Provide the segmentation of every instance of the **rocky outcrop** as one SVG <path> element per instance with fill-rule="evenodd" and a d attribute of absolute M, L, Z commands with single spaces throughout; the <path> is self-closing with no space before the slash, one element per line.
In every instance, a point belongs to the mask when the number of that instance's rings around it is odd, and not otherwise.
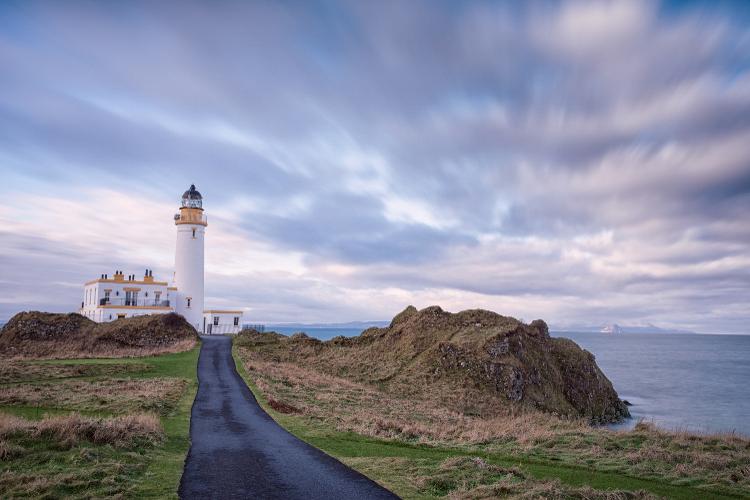
<path fill-rule="evenodd" d="M 171 352 L 191 347 L 198 339 L 197 331 L 181 316 L 173 313 L 161 315 L 147 315 L 98 324 L 79 314 L 61 314 L 32 311 L 17 314 L 0 330 L 0 354 L 7 357 L 41 358 L 52 357 L 79 357 L 153 354 L 161 352 Z"/>
<path fill-rule="evenodd" d="M 489 416 L 524 408 L 540 410 L 563 416 L 584 417 L 595 423 L 615 422 L 629 416 L 628 409 L 597 365 L 593 355 L 567 339 L 550 337 L 547 325 L 542 319 L 525 324 L 513 318 L 478 309 L 453 314 L 434 306 L 419 310 L 411 306 L 396 316 L 387 328 L 369 328 L 359 336 L 349 340 L 338 339 L 326 342 L 312 342 L 308 337 L 275 337 L 273 342 L 258 343 L 259 350 L 279 361 L 301 362 L 327 373 L 373 384 L 402 396 L 439 400 L 449 408 L 466 413 Z"/>

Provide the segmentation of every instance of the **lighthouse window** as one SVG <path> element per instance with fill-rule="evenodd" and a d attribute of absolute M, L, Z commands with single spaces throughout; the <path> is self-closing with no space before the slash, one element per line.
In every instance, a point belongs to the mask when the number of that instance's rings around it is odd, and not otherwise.
<path fill-rule="evenodd" d="M 191 298 L 187 298 L 187 307 L 190 308 L 191 306 Z"/>
<path fill-rule="evenodd" d="M 196 235 L 196 230 L 194 229 L 192 229 L 192 238 L 195 239 Z"/>

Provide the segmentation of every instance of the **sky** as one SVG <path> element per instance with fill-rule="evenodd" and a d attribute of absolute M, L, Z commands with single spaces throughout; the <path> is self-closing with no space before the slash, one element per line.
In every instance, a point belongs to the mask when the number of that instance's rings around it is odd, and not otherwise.
<path fill-rule="evenodd" d="M 139 274 L 150 267 L 157 278 L 171 278 L 176 233 L 172 217 L 191 182 L 202 192 L 209 223 L 206 238 L 206 306 L 244 308 L 246 322 L 336 322 L 389 319 L 409 304 L 421 307 L 436 304 L 450 311 L 482 307 L 529 321 L 538 317 L 558 326 L 615 323 L 726 333 L 750 333 L 750 4 L 745 2 L 567 1 L 493 2 L 391 1 L 41 2 L 32 0 L 0 3 L 0 321 L 22 310 L 75 311 L 85 282 L 116 269 Z"/>

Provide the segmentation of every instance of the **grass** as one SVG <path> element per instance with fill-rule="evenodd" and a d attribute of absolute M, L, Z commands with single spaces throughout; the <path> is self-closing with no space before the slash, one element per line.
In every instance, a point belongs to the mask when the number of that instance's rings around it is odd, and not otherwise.
<path fill-rule="evenodd" d="M 13 361 L 5 360 L 0 367 L 0 384 L 7 384 L 24 382 L 47 381 L 51 379 L 57 379 L 91 377 L 106 375 L 120 375 L 124 373 L 141 372 L 148 370 L 150 365 L 134 363 L 125 364 L 121 363 L 115 364 L 42 364 L 31 361 Z"/>
<path fill-rule="evenodd" d="M 233 353 L 238 370 L 265 410 L 293 434 L 367 475 L 404 498 L 477 498 L 493 496 L 567 498 L 646 498 L 652 495 L 671 498 L 750 498 L 750 442 L 737 436 L 695 436 L 683 433 L 665 433 L 642 423 L 633 432 L 616 432 L 592 428 L 579 421 L 567 421 L 540 414 L 521 414 L 492 421 L 453 413 L 423 401 L 400 399 L 373 386 L 325 374 L 305 366 L 263 359 L 262 354 L 236 344 Z M 486 465 L 477 471 L 478 462 Z"/>
<path fill-rule="evenodd" d="M 199 346 L 188 351 L 142 358 L 49 360 L 30 362 L 1 370 L 0 401 L 0 487 L 3 497 L 49 497 L 90 498 L 94 497 L 175 498 L 189 444 L 189 422 L 191 406 L 197 389 L 196 370 Z"/>

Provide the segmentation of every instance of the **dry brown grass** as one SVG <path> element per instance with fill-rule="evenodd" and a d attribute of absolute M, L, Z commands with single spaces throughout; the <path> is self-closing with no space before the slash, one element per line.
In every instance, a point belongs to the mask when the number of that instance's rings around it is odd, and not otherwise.
<path fill-rule="evenodd" d="M 0 404 L 5 405 L 36 406 L 65 409 L 92 411 L 105 411 L 115 413 L 124 413 L 130 411 L 144 411 L 155 412 L 163 415 L 172 410 L 187 386 L 187 380 L 175 378 L 160 378 L 126 379 L 113 378 L 109 379 L 87 381 L 81 380 L 66 380 L 51 382 L 0 386 Z"/>
<path fill-rule="evenodd" d="M 197 341 L 193 339 L 183 339 L 164 346 L 152 347 L 126 347 L 114 345 L 104 346 L 98 346 L 96 350 L 87 350 L 74 345 L 56 345 L 54 351 L 32 354 L 3 354 L 0 359 L 11 361 L 65 359 L 123 358 L 130 358 L 162 355 L 187 351 L 195 347 Z"/>
<path fill-rule="evenodd" d="M 54 441 L 65 447 L 71 447 L 85 441 L 95 444 L 106 444 L 118 447 L 131 447 L 136 444 L 158 444 L 164 439 L 164 433 L 159 418 L 152 414 L 142 414 L 126 415 L 107 418 L 86 417 L 76 413 L 63 416 L 48 416 L 40 420 L 29 420 L 16 416 L 0 413 L 0 442 L 4 442 L 11 437 L 27 437 L 35 439 L 41 438 Z"/>
<path fill-rule="evenodd" d="M 588 428 L 583 420 L 566 420 L 552 417 L 537 412 L 519 411 L 490 419 L 465 415 L 427 401 L 397 397 L 368 385 L 333 376 L 290 363 L 268 362 L 258 358 L 254 353 L 244 351 L 245 369 L 256 375 L 255 381 L 265 397 L 297 408 L 303 413 L 334 424 L 338 430 L 351 431 L 375 437 L 449 443 L 482 443 L 512 440 L 524 445 L 554 435 L 561 430 L 582 431 Z"/>
<path fill-rule="evenodd" d="M 610 382 L 597 366 L 593 356 L 568 339 L 550 338 L 545 322 L 538 320 L 527 325 L 515 319 L 484 310 L 469 310 L 454 314 L 434 306 L 418 311 L 412 306 L 399 314 L 388 328 L 370 328 L 357 337 L 332 339 L 324 342 L 299 334 L 288 338 L 278 335 L 244 331 L 236 338 L 236 345 L 258 351 L 267 361 L 292 363 L 337 377 L 372 385 L 405 399 L 413 398 L 433 401 L 441 406 L 463 414 L 490 417 L 526 410 L 576 418 L 583 417 L 592 422 L 603 423 L 618 421 L 629 415 L 626 405 L 619 399 Z"/>
<path fill-rule="evenodd" d="M 447 496 L 450 500 L 473 500 L 502 498 L 521 499 L 568 500 L 574 499 L 587 500 L 609 500 L 654 499 L 660 498 L 645 491 L 599 490 L 588 487 L 572 487 L 564 485 L 559 481 L 534 481 L 528 480 L 521 482 L 515 482 L 511 479 L 505 478 L 494 483 L 469 489 L 461 487 Z"/>
<path fill-rule="evenodd" d="M 7 359 L 46 359 L 138 357 L 186 351 L 194 347 L 198 339 L 197 331 L 178 314 L 147 315 L 123 319 L 106 323 L 97 323 L 77 314 L 60 314 L 31 311 L 16 314 L 0 331 L 0 356 Z"/>
<path fill-rule="evenodd" d="M 428 477 L 421 478 L 422 489 L 429 491 L 429 486 L 436 483 L 444 487 L 452 486 L 446 497 L 452 500 L 473 500 L 497 498 L 539 499 L 537 498 L 552 499 L 620 500 L 631 499 L 655 499 L 656 497 L 644 491 L 633 492 L 617 490 L 598 490 L 588 487 L 575 487 L 564 485 L 558 480 L 539 480 L 529 476 L 516 467 L 502 467 L 488 463 L 480 457 L 453 457 L 445 460 L 440 466 L 439 472 Z"/>
<path fill-rule="evenodd" d="M 0 384 L 34 381 L 38 380 L 113 375 L 121 375 L 148 371 L 150 366 L 142 363 L 102 364 L 52 364 L 4 360 L 0 366 Z"/>
<path fill-rule="evenodd" d="M 501 466 L 491 463 L 480 457 L 458 456 L 448 458 L 438 463 L 425 458 L 377 457 L 352 457 L 344 459 L 347 464 L 372 477 L 378 477 L 380 482 L 392 489 L 400 491 L 406 498 L 417 497 L 442 497 L 455 500 L 508 498 L 519 499 L 580 499 L 603 500 L 647 499 L 657 498 L 644 491 L 598 490 L 588 487 L 577 487 L 563 484 L 556 480 L 537 479 L 518 468 Z"/>
<path fill-rule="evenodd" d="M 620 472 L 639 477 L 657 478 L 672 482 L 691 480 L 710 487 L 721 486 L 750 494 L 750 439 L 732 434 L 697 435 L 686 432 L 661 431 L 651 424 L 640 422 L 633 431 L 614 431 L 592 427 L 582 420 L 570 420 L 532 411 L 509 413 L 491 418 L 462 414 L 439 405 L 439 398 L 428 400 L 400 397 L 378 387 L 319 372 L 314 367 L 265 359 L 263 353 L 238 346 L 238 351 L 247 371 L 265 397 L 299 409 L 304 415 L 326 423 L 335 429 L 379 438 L 481 449 L 487 452 L 526 456 Z M 604 497 L 587 490 L 563 490 L 574 498 L 629 498 L 622 492 L 609 493 Z M 539 495 L 560 498 L 557 485 L 544 484 L 535 492 Z M 467 498 L 480 498 L 484 494 L 506 494 L 483 486 L 478 491 L 466 490 Z M 492 488 L 502 488 L 500 483 Z"/>

